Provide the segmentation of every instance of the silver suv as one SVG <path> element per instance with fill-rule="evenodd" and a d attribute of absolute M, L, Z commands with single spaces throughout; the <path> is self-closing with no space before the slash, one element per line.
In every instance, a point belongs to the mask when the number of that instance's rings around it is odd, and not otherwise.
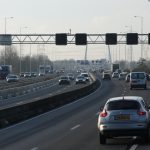
<path fill-rule="evenodd" d="M 119 136 L 140 136 L 144 138 L 147 143 L 149 140 L 149 132 L 150 118 L 150 114 L 149 110 L 150 108 L 144 101 L 142 97 L 134 96 L 125 96 L 123 97 L 118 97 L 110 98 L 106 103 L 104 107 L 101 111 L 98 118 L 98 126 L 99 132 L 100 144 L 105 144 L 107 138 L 111 138 Z"/>

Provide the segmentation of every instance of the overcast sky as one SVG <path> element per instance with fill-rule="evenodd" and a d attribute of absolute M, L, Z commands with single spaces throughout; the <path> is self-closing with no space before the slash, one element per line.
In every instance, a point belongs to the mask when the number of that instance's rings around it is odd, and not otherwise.
<path fill-rule="evenodd" d="M 5 30 L 4 23 L 4 17 L 13 17 L 13 19 L 7 19 L 7 33 L 20 33 L 20 27 L 22 28 L 26 26 L 29 28 L 25 29 L 22 29 L 22 33 L 60 33 L 67 32 L 71 29 L 72 33 L 107 33 L 111 32 L 116 33 L 125 32 L 129 32 L 131 25 L 133 32 L 141 32 L 141 18 L 136 18 L 133 16 L 141 16 L 144 18 L 143 23 L 143 33 L 150 33 L 150 20 L 150 2 L 147 0 L 0 0 L 0 33 L 3 34 Z M 73 46 L 58 47 L 54 46 L 46 46 L 47 50 L 50 49 L 51 58 L 57 57 L 61 58 L 67 56 L 67 58 L 72 58 L 76 57 L 76 59 L 84 57 L 84 53 L 85 47 Z M 88 59 L 97 59 L 107 57 L 107 48 L 104 44 L 99 46 L 89 46 L 88 51 Z M 137 54 L 134 52 L 133 58 L 136 59 L 140 57 L 140 49 Z M 137 50 L 140 46 L 136 47 Z M 35 52 L 35 47 L 33 49 Z M 120 47 L 123 49 L 123 46 Z M 111 49 L 115 49 L 114 47 Z"/>

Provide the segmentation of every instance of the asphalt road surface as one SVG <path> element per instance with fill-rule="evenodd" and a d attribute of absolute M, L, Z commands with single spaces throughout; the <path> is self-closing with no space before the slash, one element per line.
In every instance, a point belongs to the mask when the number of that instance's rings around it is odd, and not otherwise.
<path fill-rule="evenodd" d="M 114 139 L 108 139 L 107 145 L 100 145 L 99 142 L 98 132 L 97 125 L 97 120 L 100 106 L 104 104 L 107 99 L 111 97 L 120 96 L 124 94 L 127 95 L 133 95 L 140 96 L 144 97 L 145 101 L 150 104 L 150 87 L 146 90 L 140 89 L 130 91 L 128 84 L 124 81 L 120 81 L 116 79 L 111 80 L 113 81 L 102 81 L 101 87 L 91 94 L 73 103 L 64 106 L 60 108 L 31 119 L 8 128 L 0 130 L 0 150 L 136 150 L 134 149 L 141 150 L 150 150 L 150 143 L 146 144 L 140 138 L 136 137 L 122 137 Z"/>

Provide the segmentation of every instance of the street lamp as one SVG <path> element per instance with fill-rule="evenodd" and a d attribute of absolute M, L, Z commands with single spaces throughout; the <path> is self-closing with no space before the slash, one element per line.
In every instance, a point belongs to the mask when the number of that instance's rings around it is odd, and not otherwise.
<path fill-rule="evenodd" d="M 13 19 L 13 17 L 5 17 L 5 36 L 7 32 L 6 33 L 7 25 L 7 20 L 9 19 Z M 5 61 L 6 57 L 6 46 L 5 44 L 5 48 L 4 52 L 5 50 L 4 55 L 4 66 L 6 62 L 5 63 L 6 59 Z"/>
<path fill-rule="evenodd" d="M 143 16 L 133 16 L 136 18 L 140 18 L 141 20 L 141 33 L 142 35 L 143 33 L 143 20 L 144 20 Z M 141 59 L 142 57 L 143 59 L 143 49 L 142 51 L 143 47 L 143 43 L 142 45 L 143 39 L 141 34 Z"/>
<path fill-rule="evenodd" d="M 24 26 L 26 27 L 20 27 L 20 74 L 22 72 L 21 67 L 22 69 L 21 64 L 21 58 L 22 60 L 21 54 L 22 56 L 21 52 L 22 48 L 21 43 L 21 37 L 22 29 L 25 29 L 29 27 Z"/>

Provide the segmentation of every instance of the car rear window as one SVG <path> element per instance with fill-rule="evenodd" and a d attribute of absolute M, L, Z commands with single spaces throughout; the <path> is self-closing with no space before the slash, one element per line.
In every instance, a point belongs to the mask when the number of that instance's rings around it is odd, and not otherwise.
<path fill-rule="evenodd" d="M 104 74 L 105 77 L 110 77 L 110 74 Z"/>
<path fill-rule="evenodd" d="M 132 73 L 131 76 L 132 79 L 144 79 L 145 78 L 145 74 L 143 73 Z"/>
<path fill-rule="evenodd" d="M 107 110 L 119 110 L 126 109 L 124 110 L 133 109 L 139 109 L 140 108 L 140 104 L 136 101 L 130 100 L 118 100 L 116 101 L 112 101 L 108 103 L 107 102 L 106 109 Z"/>

